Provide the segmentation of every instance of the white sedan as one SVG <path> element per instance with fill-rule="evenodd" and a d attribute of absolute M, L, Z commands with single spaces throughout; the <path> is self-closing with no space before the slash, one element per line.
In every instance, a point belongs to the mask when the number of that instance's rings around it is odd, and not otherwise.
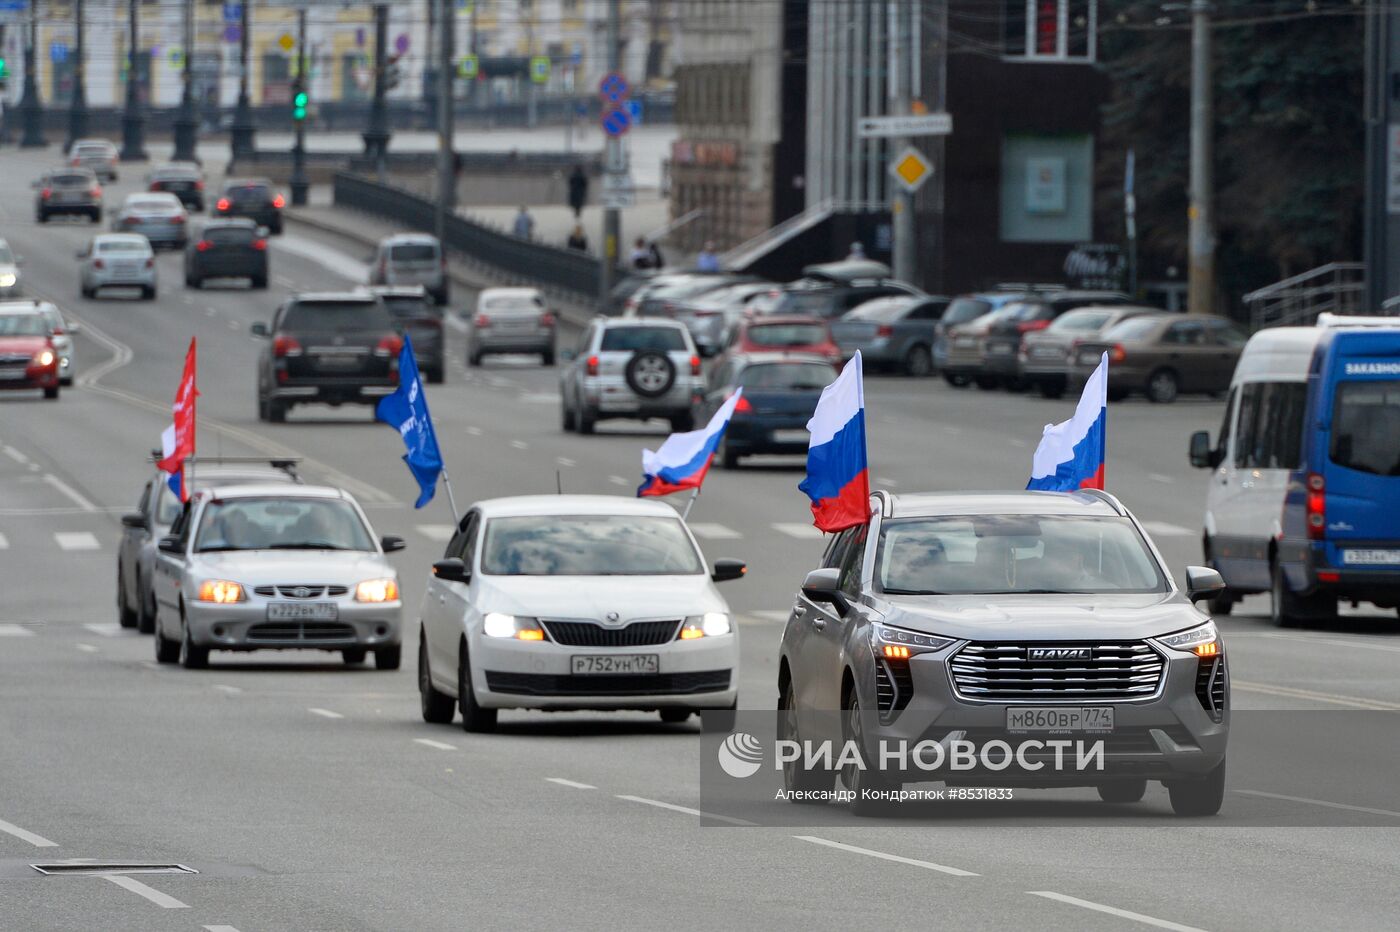
<path fill-rule="evenodd" d="M 157 291 L 157 272 L 153 249 L 144 235 L 123 233 L 112 233 L 97 235 L 77 256 L 81 263 L 80 276 L 80 288 L 83 298 L 93 298 L 101 288 L 123 286 L 140 288 L 143 299 L 155 299 Z"/>
<path fill-rule="evenodd" d="M 459 706 L 467 731 L 491 731 L 502 708 L 658 710 L 664 722 L 682 722 L 694 711 L 737 707 L 738 629 L 714 583 L 744 576 L 743 562 L 721 559 L 709 570 L 692 535 L 673 509 L 661 502 L 605 496 L 553 495 L 497 499 L 476 503 L 462 520 L 442 559 L 434 564 L 421 607 L 419 686 L 425 721 L 449 724 Z"/>

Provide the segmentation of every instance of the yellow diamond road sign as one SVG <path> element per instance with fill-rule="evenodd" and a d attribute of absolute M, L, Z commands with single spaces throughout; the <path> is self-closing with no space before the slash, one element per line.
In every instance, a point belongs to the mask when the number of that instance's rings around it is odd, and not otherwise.
<path fill-rule="evenodd" d="M 278 40 L 278 44 L 284 51 L 289 52 L 295 45 L 295 38 L 289 33 L 283 33 Z"/>
<path fill-rule="evenodd" d="M 932 174 L 933 166 L 919 150 L 910 146 L 898 154 L 891 163 L 890 171 L 904 188 L 912 193 L 918 190 Z"/>

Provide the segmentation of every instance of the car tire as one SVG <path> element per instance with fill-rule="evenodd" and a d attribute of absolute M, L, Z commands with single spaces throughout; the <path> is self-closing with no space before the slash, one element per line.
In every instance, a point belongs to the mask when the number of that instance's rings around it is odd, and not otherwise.
<path fill-rule="evenodd" d="M 343 661 L 346 666 L 357 666 L 364 663 L 367 657 L 367 651 L 363 648 L 352 648 L 341 651 Z"/>
<path fill-rule="evenodd" d="M 158 663 L 165 664 L 174 664 L 180 659 L 180 641 L 166 638 L 158 623 L 154 630 L 154 639 L 155 658 Z"/>
<path fill-rule="evenodd" d="M 1149 377 L 1146 384 L 1146 395 L 1151 402 L 1160 404 L 1171 403 L 1177 399 L 1180 389 L 1178 377 L 1174 371 L 1165 367 L 1154 371 Z"/>
<path fill-rule="evenodd" d="M 156 300 L 157 296 L 157 289 L 154 287 L 142 287 L 142 296 L 143 300 Z"/>
<path fill-rule="evenodd" d="M 287 403 L 274 400 L 268 400 L 268 420 L 272 423 L 285 423 L 289 409 Z"/>
<path fill-rule="evenodd" d="M 928 348 L 919 344 L 910 348 L 905 355 L 903 362 L 903 369 L 906 375 L 917 378 L 923 378 L 932 374 L 933 368 L 932 357 Z"/>
<path fill-rule="evenodd" d="M 137 629 L 140 634 L 147 635 L 152 634 L 155 629 L 155 608 L 144 595 L 138 594 L 137 623 Z M 138 589 L 142 588 L 139 583 L 138 577 Z"/>
<path fill-rule="evenodd" d="M 390 646 L 382 647 L 375 650 L 375 666 L 377 670 L 386 671 L 392 671 L 400 669 L 402 656 L 402 644 L 398 644 Z"/>
<path fill-rule="evenodd" d="M 439 291 L 434 293 L 434 301 L 437 306 L 444 306 L 448 304 L 449 298 L 449 290 L 445 287 Z"/>
<path fill-rule="evenodd" d="M 265 396 L 259 393 L 257 400 L 257 412 L 258 420 L 262 422 L 267 422 L 271 420 L 270 409 L 270 402 Z"/>
<path fill-rule="evenodd" d="M 83 298 L 90 299 L 95 298 L 95 290 L 85 285 L 80 285 L 80 293 Z"/>
<path fill-rule="evenodd" d="M 427 381 L 431 384 L 443 384 L 445 380 L 444 368 L 440 365 L 435 365 L 427 370 Z"/>
<path fill-rule="evenodd" d="M 465 642 L 462 642 L 459 652 L 458 679 L 458 705 L 462 718 L 463 731 L 474 733 L 484 733 L 495 732 L 497 725 L 497 710 L 483 708 L 477 704 L 472 688 L 469 659 Z"/>
<path fill-rule="evenodd" d="M 206 647 L 201 647 L 194 645 L 191 638 L 189 625 L 182 616 L 182 635 L 179 644 L 179 663 L 186 670 L 207 669 L 210 650 Z"/>
<path fill-rule="evenodd" d="M 596 412 L 591 411 L 585 407 L 581 406 L 577 411 L 577 426 L 579 434 L 590 435 L 595 432 L 597 417 Z"/>
<path fill-rule="evenodd" d="M 541 359 L 543 367 L 553 367 L 555 364 L 555 354 L 553 350 L 541 354 Z"/>
<path fill-rule="evenodd" d="M 567 402 L 561 402 L 561 424 L 562 430 L 566 433 L 573 433 L 577 428 L 576 421 L 573 409 Z"/>
<path fill-rule="evenodd" d="M 54 386 L 52 387 L 47 387 L 43 389 L 43 397 L 47 400 L 57 400 L 60 396 L 61 386 Z"/>
<path fill-rule="evenodd" d="M 60 386 L 65 388 L 73 386 L 73 376 L 62 376 L 60 379 Z"/>
<path fill-rule="evenodd" d="M 1200 817 L 1216 815 L 1221 807 L 1224 795 L 1226 762 L 1222 760 L 1220 764 L 1204 777 L 1190 780 L 1173 781 L 1167 784 L 1172 809 L 1177 816 L 1186 817 Z"/>
<path fill-rule="evenodd" d="M 871 771 L 851 765 L 842 769 L 841 776 L 842 785 L 852 794 L 849 804 L 851 813 L 859 817 L 881 816 L 890 814 L 893 808 L 891 801 L 879 798 L 871 799 L 866 794 L 870 792 L 880 793 L 900 790 L 903 782 L 890 780 Z M 861 721 L 861 711 L 858 697 L 853 689 L 845 701 L 842 716 L 843 740 L 848 743 L 854 742 L 864 760 L 876 760 L 874 756 L 868 754 Z"/>
<path fill-rule="evenodd" d="M 686 413 L 684 414 L 671 416 L 669 419 L 672 431 L 676 433 L 687 432 L 694 430 L 695 426 L 695 421 L 693 413 Z"/>
<path fill-rule="evenodd" d="M 1052 378 L 1039 380 L 1036 384 L 1040 395 L 1044 398 L 1054 400 L 1063 397 L 1067 389 L 1066 379 L 1053 377 Z"/>
<path fill-rule="evenodd" d="M 128 608 L 128 595 L 124 582 L 124 575 L 120 562 L 118 563 L 117 601 L 120 628 L 135 628 L 138 623 L 138 611 Z"/>
<path fill-rule="evenodd" d="M 728 470 L 737 469 L 740 464 L 740 456 L 738 452 L 732 448 L 726 441 L 721 440 L 721 460 L 723 467 Z"/>
<path fill-rule="evenodd" d="M 36 215 L 36 222 L 39 224 L 46 224 L 49 218 L 48 214 L 44 212 L 38 212 Z"/>
<path fill-rule="evenodd" d="M 660 719 L 663 723 L 672 724 L 680 724 L 686 722 L 690 717 L 693 710 L 686 708 L 662 708 L 658 710 Z"/>
<path fill-rule="evenodd" d="M 627 386 L 640 397 L 649 399 L 661 397 L 668 393 L 676 381 L 677 373 L 675 364 L 666 354 L 654 351 L 641 351 L 633 354 L 626 365 L 624 375 Z"/>
<path fill-rule="evenodd" d="M 1098 795 L 1103 802 L 1114 804 L 1129 804 L 1141 801 L 1145 795 L 1147 782 L 1146 779 L 1118 780 L 1097 785 Z"/>
<path fill-rule="evenodd" d="M 808 770 L 799 767 L 799 761 L 786 761 L 782 768 L 783 785 L 788 799 L 797 804 L 814 805 L 825 805 L 828 801 L 820 796 L 832 791 L 835 775 L 832 771 Z M 795 697 L 790 680 L 779 695 L 777 723 L 777 740 L 801 742 L 800 731 L 795 709 Z"/>
<path fill-rule="evenodd" d="M 1305 597 L 1295 594 L 1288 585 L 1286 576 L 1276 557 L 1271 562 L 1271 600 L 1270 621 L 1275 627 L 1284 628 L 1297 626 L 1306 620 L 1325 622 L 1335 618 L 1337 611 L 1337 597 L 1320 594 Z"/>
<path fill-rule="evenodd" d="M 95 224 L 101 224 L 103 214 L 101 210 L 97 210 L 90 213 L 91 221 Z"/>
<path fill-rule="evenodd" d="M 973 380 L 978 388 L 984 390 L 994 390 L 1002 387 L 1002 380 L 996 376 L 977 375 Z"/>
<path fill-rule="evenodd" d="M 967 376 L 945 372 L 943 375 L 944 380 L 949 386 L 959 388 L 965 388 L 969 384 L 969 380 Z"/>
<path fill-rule="evenodd" d="M 420 695 L 421 714 L 424 721 L 431 724 L 451 724 L 456 714 L 456 703 L 452 697 L 437 690 L 432 684 L 426 645 L 426 631 L 420 628 L 420 643 L 418 653 L 418 688 Z"/>
<path fill-rule="evenodd" d="M 484 354 L 478 351 L 473 351 L 468 353 L 467 360 L 468 366 L 473 368 L 480 367 Z"/>
<path fill-rule="evenodd" d="M 266 290 L 268 286 L 268 280 L 266 275 L 261 276 L 255 276 L 250 279 L 250 287 L 255 290 Z"/>
<path fill-rule="evenodd" d="M 269 232 L 273 235 L 281 235 L 283 232 L 283 222 L 279 216 L 273 223 L 269 224 Z"/>

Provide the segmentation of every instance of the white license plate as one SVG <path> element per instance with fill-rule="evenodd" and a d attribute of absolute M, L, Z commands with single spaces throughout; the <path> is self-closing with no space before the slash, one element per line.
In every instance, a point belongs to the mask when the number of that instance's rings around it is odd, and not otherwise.
<path fill-rule="evenodd" d="M 652 654 L 622 655 L 576 655 L 571 658 L 571 673 L 578 675 L 607 674 L 655 674 L 659 672 L 659 655 Z"/>
<path fill-rule="evenodd" d="M 804 429 L 786 429 L 784 430 L 775 430 L 772 435 L 775 443 L 808 443 L 810 434 Z"/>
<path fill-rule="evenodd" d="M 1114 729 L 1114 707 L 1015 707 L 1007 709 L 1007 730 L 1014 733 L 1037 732 L 1066 733 L 1086 732 L 1091 733 L 1111 733 Z"/>
<path fill-rule="evenodd" d="M 1361 566 L 1373 566 L 1400 565 L 1400 550 L 1388 549 L 1384 550 L 1376 549 L 1347 549 L 1342 552 L 1342 561 L 1344 565 Z"/>
<path fill-rule="evenodd" d="M 334 621 L 338 619 L 338 605 L 332 602 L 273 602 L 267 606 L 267 618 L 274 621 L 299 620 Z"/>

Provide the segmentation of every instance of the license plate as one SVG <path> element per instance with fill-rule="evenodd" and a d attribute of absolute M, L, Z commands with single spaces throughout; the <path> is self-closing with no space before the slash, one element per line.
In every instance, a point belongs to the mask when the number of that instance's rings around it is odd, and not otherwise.
<path fill-rule="evenodd" d="M 655 674 L 659 672 L 659 655 L 653 654 L 622 655 L 576 655 L 571 658 L 571 673 L 578 675 L 609 674 Z"/>
<path fill-rule="evenodd" d="M 1344 565 L 1361 566 L 1400 565 L 1400 550 L 1388 549 L 1384 550 L 1376 549 L 1349 549 L 1342 552 L 1342 561 Z"/>
<path fill-rule="evenodd" d="M 807 443 L 809 440 L 809 434 L 807 430 L 803 429 L 788 429 L 784 430 L 775 430 L 772 435 L 775 443 Z"/>
<path fill-rule="evenodd" d="M 1114 707 L 1015 707 L 1007 709 L 1007 730 L 1016 733 L 1036 732 L 1069 733 L 1083 732 L 1094 733 L 1111 733 L 1114 729 Z"/>
<path fill-rule="evenodd" d="M 357 367 L 361 357 L 357 354 L 324 354 L 315 358 L 319 367 L 331 369 L 345 369 Z"/>
<path fill-rule="evenodd" d="M 338 619 L 338 605 L 332 602 L 295 602 L 291 603 L 276 602 L 268 604 L 266 617 L 270 620 L 302 620 L 333 621 Z"/>
<path fill-rule="evenodd" d="M 0 368 L 0 381 L 21 380 L 26 378 L 27 372 L 24 366 L 19 368 Z"/>
<path fill-rule="evenodd" d="M 1008 344 L 988 344 L 985 351 L 989 354 L 1007 354 L 1012 351 L 1012 347 Z"/>

